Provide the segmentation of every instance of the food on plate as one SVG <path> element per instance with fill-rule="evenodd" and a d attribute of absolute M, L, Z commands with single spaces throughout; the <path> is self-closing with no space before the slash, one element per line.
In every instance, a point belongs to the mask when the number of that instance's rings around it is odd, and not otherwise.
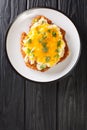
<path fill-rule="evenodd" d="M 69 53 L 69 49 L 66 42 L 65 37 L 66 32 L 61 28 L 56 25 L 50 20 L 44 16 L 35 16 L 37 17 L 33 18 L 31 25 L 29 28 L 29 32 L 27 33 L 23 32 L 21 36 L 21 43 L 20 41 L 21 47 L 21 52 L 24 59 L 25 64 L 30 68 L 34 69 L 35 70 L 42 71 L 42 72 L 47 70 L 52 67 L 58 63 L 62 61 L 67 57 Z"/>

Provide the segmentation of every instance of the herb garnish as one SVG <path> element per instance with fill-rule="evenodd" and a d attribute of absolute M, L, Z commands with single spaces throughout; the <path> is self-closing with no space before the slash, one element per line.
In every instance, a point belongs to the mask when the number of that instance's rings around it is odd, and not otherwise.
<path fill-rule="evenodd" d="M 46 56 L 45 60 L 47 61 L 45 62 L 49 62 L 50 60 L 50 56 Z"/>
<path fill-rule="evenodd" d="M 56 37 L 57 34 L 55 34 L 57 33 L 53 31 L 52 34 L 53 37 Z"/>

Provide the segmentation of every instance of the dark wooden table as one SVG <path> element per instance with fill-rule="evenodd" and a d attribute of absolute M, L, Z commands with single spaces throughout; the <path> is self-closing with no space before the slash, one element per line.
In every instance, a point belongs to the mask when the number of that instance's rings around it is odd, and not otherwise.
<path fill-rule="evenodd" d="M 87 0 L 32 0 L 0 0 L 0 130 L 87 130 L 87 61 L 86 63 L 87 57 Z M 19 75 L 13 68 L 10 64 L 7 57 L 5 49 L 5 44 L 6 46 L 5 39 L 7 30 L 9 26 L 16 17 L 19 14 L 25 10 L 33 7 L 50 7 L 63 12 L 69 16 L 76 26 L 79 32 L 81 40 L 82 45 L 82 49 L 81 56 L 77 65 L 71 73 L 66 77 L 57 81 L 49 83 L 37 83 L 27 80 Z"/>

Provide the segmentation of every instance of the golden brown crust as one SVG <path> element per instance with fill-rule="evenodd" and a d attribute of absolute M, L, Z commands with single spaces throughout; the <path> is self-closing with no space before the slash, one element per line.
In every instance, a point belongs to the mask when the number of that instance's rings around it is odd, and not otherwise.
<path fill-rule="evenodd" d="M 66 32 L 61 28 L 60 29 L 61 34 L 62 32 L 63 38 L 63 39 L 66 45 L 65 46 L 65 52 L 63 57 L 61 57 L 60 61 L 58 63 L 64 60 L 69 54 L 69 50 L 65 37 Z"/>
<path fill-rule="evenodd" d="M 52 24 L 52 21 L 48 19 L 48 18 L 44 16 L 39 15 L 37 16 L 33 19 L 38 19 L 38 20 L 42 18 L 46 19 L 48 23 L 48 24 Z"/>
<path fill-rule="evenodd" d="M 65 41 L 66 46 L 65 47 L 65 51 L 64 55 L 57 64 L 66 58 L 69 53 L 69 51 L 66 40 L 65 39 L 65 33 L 66 33 L 63 29 L 59 27 L 60 28 L 60 32 L 61 32 L 63 36 L 63 40 Z M 36 65 L 38 64 L 36 63 L 35 63 L 31 65 L 29 61 L 25 63 L 27 67 L 32 68 L 30 69 L 37 70 L 43 72 L 48 70 L 50 67 L 46 67 L 46 68 L 42 70 L 38 70 Z M 26 56 L 26 55 L 22 48 L 23 46 L 23 41 L 27 35 L 24 31 L 21 36 L 21 42 L 20 40 L 21 47 L 20 47 L 23 58 Z M 49 24 L 53 24 L 51 23 L 53 22 L 44 16 L 39 15 L 37 16 L 33 19 L 38 19 L 38 20 L 43 17 L 45 19 L 46 19 Z M 31 27 L 33 24 L 33 22 L 30 27 L 31 29 Z"/>
<path fill-rule="evenodd" d="M 20 44 L 21 46 L 20 47 L 23 58 L 26 56 L 26 55 L 22 48 L 23 46 L 23 41 L 27 35 L 24 31 L 21 35 L 21 39 Z"/>

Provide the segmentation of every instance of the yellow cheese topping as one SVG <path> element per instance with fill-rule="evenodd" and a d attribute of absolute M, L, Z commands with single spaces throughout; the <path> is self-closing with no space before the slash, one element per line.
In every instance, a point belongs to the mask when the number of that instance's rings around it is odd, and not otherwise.
<path fill-rule="evenodd" d="M 63 37 L 60 31 L 60 28 L 53 24 L 49 24 L 48 25 L 47 20 L 42 17 L 42 18 L 35 22 L 30 29 L 27 35 L 23 41 L 24 45 L 23 48 L 22 48 L 26 55 L 25 60 L 26 63 L 28 59 L 32 65 L 35 61 L 37 63 L 37 67 L 39 70 L 43 69 L 47 67 L 51 67 L 55 65 L 59 60 L 60 62 L 60 58 L 63 57 L 64 53 L 65 43 L 63 39 Z"/>

